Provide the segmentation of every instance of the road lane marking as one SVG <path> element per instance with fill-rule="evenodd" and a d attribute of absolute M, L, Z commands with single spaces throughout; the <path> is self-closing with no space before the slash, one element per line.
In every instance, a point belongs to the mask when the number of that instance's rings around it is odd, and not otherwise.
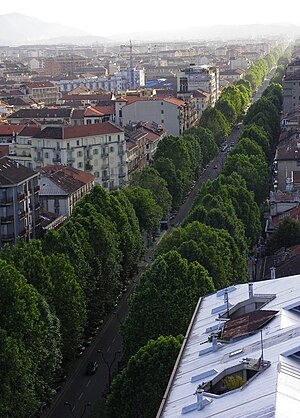
<path fill-rule="evenodd" d="M 114 337 L 112 341 L 113 344 L 116 339 L 116 337 Z"/>
<path fill-rule="evenodd" d="M 111 347 L 110 345 L 106 351 L 107 352 L 109 352 L 111 348 Z"/>
<path fill-rule="evenodd" d="M 91 378 L 86 385 L 86 387 L 88 387 L 91 381 Z"/>
<path fill-rule="evenodd" d="M 80 400 L 82 398 L 83 394 L 83 392 L 82 392 L 79 397 L 78 400 Z"/>

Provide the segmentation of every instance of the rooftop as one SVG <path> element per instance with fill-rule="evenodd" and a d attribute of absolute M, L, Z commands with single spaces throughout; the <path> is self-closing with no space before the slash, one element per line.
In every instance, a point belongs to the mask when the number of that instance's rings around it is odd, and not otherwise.
<path fill-rule="evenodd" d="M 199 300 L 192 319 L 162 402 L 157 418 L 178 418 L 184 415 L 190 418 L 216 417 L 220 418 L 297 417 L 300 405 L 300 358 L 297 354 L 300 350 L 300 275 L 246 284 L 239 284 L 206 296 Z M 230 391 L 219 393 L 220 381 L 230 374 L 248 377 L 243 385 Z M 237 306 L 241 313 L 239 320 L 241 328 L 229 327 L 230 322 L 224 313 L 228 310 L 237 312 Z M 235 337 L 229 341 L 215 336 L 224 328 L 223 334 L 227 327 L 232 331 Z M 241 312 L 250 306 L 249 299 L 265 301 L 265 303 L 251 304 L 257 308 L 251 312 Z M 199 386 L 204 388 L 199 392 Z M 251 296 L 251 285 L 253 292 Z"/>

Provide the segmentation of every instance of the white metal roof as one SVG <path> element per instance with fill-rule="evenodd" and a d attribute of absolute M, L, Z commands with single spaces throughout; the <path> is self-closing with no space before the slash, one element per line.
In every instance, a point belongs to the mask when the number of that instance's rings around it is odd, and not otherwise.
<path fill-rule="evenodd" d="M 198 304 L 187 333 L 185 342 L 177 360 L 176 364 L 158 414 L 156 418 L 175 418 L 180 417 L 193 418 L 197 417 L 240 418 L 276 417 L 285 418 L 295 418 L 300 417 L 300 359 L 289 354 L 300 351 L 300 312 L 292 308 L 300 304 L 300 275 L 253 283 L 254 295 L 276 294 L 275 298 L 260 309 L 265 310 L 278 310 L 278 314 L 262 329 L 264 361 L 270 361 L 271 365 L 245 386 L 217 397 L 204 393 L 205 398 L 213 401 L 200 410 L 195 410 L 182 414 L 183 408 L 196 403 L 195 392 L 201 380 L 208 382 L 220 372 L 241 362 L 244 357 L 258 359 L 261 355 L 260 331 L 237 341 L 224 344 L 218 343 L 219 347 L 217 351 L 199 355 L 199 352 L 210 348 L 213 344 L 206 342 L 209 332 L 205 331 L 219 323 L 218 312 L 214 314 L 216 308 L 224 304 L 223 292 L 217 292 L 202 298 Z M 231 287 L 228 296 L 229 302 L 232 306 L 249 298 L 248 283 Z M 200 380 L 196 379 L 200 374 Z"/>

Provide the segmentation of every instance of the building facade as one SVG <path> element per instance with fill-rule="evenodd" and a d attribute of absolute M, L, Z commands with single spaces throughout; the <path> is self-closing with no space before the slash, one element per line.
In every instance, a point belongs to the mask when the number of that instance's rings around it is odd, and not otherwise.
<path fill-rule="evenodd" d="M 31 239 L 40 237 L 40 230 L 39 209 L 40 209 L 38 180 L 39 174 L 11 159 L 5 156 L 0 159 L 0 246 L 7 244 L 11 246 L 15 243 L 18 237 L 26 242 Z"/>
<path fill-rule="evenodd" d="M 21 138 L 16 138 L 15 144 L 12 144 L 10 150 L 10 157 L 17 161 L 24 161 L 24 153 L 26 156 L 26 161 L 34 170 L 38 170 L 49 165 L 67 165 L 93 174 L 96 178 L 96 182 L 103 186 L 107 191 L 117 189 L 127 184 L 126 151 L 126 144 L 123 130 L 110 122 L 103 123 L 78 126 L 54 127 L 46 127 L 29 139 L 24 139 L 23 144 L 20 144 Z"/>
<path fill-rule="evenodd" d="M 67 217 L 70 216 L 77 202 L 91 190 L 94 184 L 95 176 L 89 173 L 67 166 L 48 166 L 40 170 L 40 178 L 39 182 L 40 190 L 40 202 L 42 210 Z"/>
<path fill-rule="evenodd" d="M 203 66 L 197 66 L 191 63 L 188 68 L 182 69 L 177 73 L 177 90 L 178 94 L 183 93 L 192 92 L 199 89 L 203 90 L 210 94 L 210 105 L 214 106 L 219 97 L 219 70 L 217 67 Z"/>

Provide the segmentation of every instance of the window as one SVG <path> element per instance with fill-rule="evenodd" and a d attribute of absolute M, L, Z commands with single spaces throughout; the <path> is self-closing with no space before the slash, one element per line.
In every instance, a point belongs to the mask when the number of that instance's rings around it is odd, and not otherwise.
<path fill-rule="evenodd" d="M 161 114 L 164 114 L 164 110 L 161 110 Z"/>
<path fill-rule="evenodd" d="M 94 155 L 98 155 L 98 151 L 100 150 L 97 149 L 93 149 L 93 153 Z"/>
<path fill-rule="evenodd" d="M 83 164 L 84 163 L 80 162 L 78 164 L 78 168 L 82 168 Z"/>
<path fill-rule="evenodd" d="M 78 151 L 77 153 L 77 157 L 82 157 L 82 151 Z"/>
<path fill-rule="evenodd" d="M 114 147 L 112 145 L 110 148 L 110 152 L 114 152 Z"/>
<path fill-rule="evenodd" d="M 162 125 L 164 123 L 164 119 L 162 119 L 161 121 Z"/>
<path fill-rule="evenodd" d="M 110 143 L 112 139 L 111 140 L 111 136 L 108 137 L 109 141 Z"/>
<path fill-rule="evenodd" d="M 80 145 L 80 141 L 78 139 L 76 142 L 77 147 L 78 146 Z"/>
<path fill-rule="evenodd" d="M 91 119 L 87 119 L 86 123 L 87 125 L 92 124 L 92 123 Z"/>

